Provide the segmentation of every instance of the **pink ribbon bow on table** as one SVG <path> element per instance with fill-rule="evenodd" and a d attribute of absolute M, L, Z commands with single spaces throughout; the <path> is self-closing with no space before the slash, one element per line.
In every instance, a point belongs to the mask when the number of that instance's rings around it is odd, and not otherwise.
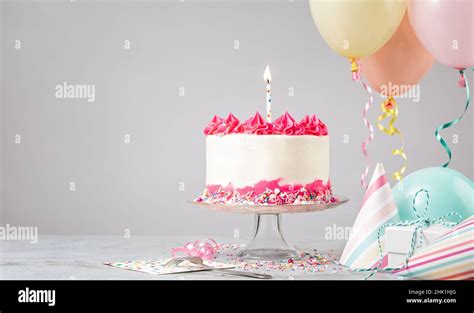
<path fill-rule="evenodd" d="M 189 242 L 182 247 L 172 248 L 171 250 L 171 254 L 173 258 L 179 253 L 183 253 L 187 256 L 196 256 L 208 261 L 214 259 L 217 253 L 217 249 L 219 248 L 219 244 L 214 240 L 209 238 L 204 240 L 197 240 L 193 243 Z"/>

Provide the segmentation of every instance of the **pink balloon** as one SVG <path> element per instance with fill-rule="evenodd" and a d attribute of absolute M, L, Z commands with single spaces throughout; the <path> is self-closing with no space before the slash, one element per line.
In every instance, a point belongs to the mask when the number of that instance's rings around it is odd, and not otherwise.
<path fill-rule="evenodd" d="M 398 29 L 385 45 L 373 54 L 360 60 L 360 63 L 363 75 L 373 89 L 385 96 L 400 96 L 404 89 L 399 86 L 412 86 L 418 83 L 434 63 L 434 59 L 419 41 L 410 24 L 408 16 L 405 14 Z M 392 86 L 397 88 L 387 87 Z"/>
<path fill-rule="evenodd" d="M 408 4 L 408 13 L 411 24 L 417 36 L 423 45 L 437 61 L 446 66 L 458 69 L 463 69 L 474 66 L 474 0 L 410 0 Z"/>

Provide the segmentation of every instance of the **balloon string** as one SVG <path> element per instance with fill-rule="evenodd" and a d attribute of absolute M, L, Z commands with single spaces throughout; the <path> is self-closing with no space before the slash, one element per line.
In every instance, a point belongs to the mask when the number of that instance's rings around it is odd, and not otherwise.
<path fill-rule="evenodd" d="M 369 122 L 367 118 L 367 114 L 370 108 L 373 103 L 373 96 L 371 88 L 361 80 L 361 83 L 368 93 L 369 94 L 369 98 L 363 110 L 362 114 L 365 126 L 368 128 L 370 133 L 366 140 L 363 141 L 362 146 L 362 152 L 366 160 L 367 165 L 364 171 L 361 176 L 361 183 L 366 190 L 368 185 L 366 179 L 368 175 L 370 167 L 370 159 L 368 155 L 367 148 L 367 144 L 373 140 L 374 136 L 374 131 L 372 126 Z"/>
<path fill-rule="evenodd" d="M 402 157 L 404 161 L 404 165 L 397 171 L 392 174 L 394 179 L 400 181 L 407 167 L 407 157 L 404 151 L 404 138 L 402 134 L 394 125 L 398 117 L 398 107 L 394 98 L 390 96 L 381 104 L 381 108 L 383 113 L 378 117 L 378 122 L 377 124 L 379 129 L 386 134 L 391 136 L 395 135 L 399 135 L 401 139 L 401 147 L 398 149 L 392 149 L 392 155 Z M 388 127 L 385 127 L 381 122 L 389 117 Z"/>
<path fill-rule="evenodd" d="M 435 136 L 437 140 L 438 140 L 445 150 L 448 156 L 448 161 L 441 166 L 443 167 L 447 167 L 451 161 L 452 157 L 452 152 L 445 140 L 441 136 L 439 133 L 442 130 L 450 127 L 456 124 L 461 120 L 468 109 L 470 104 L 470 93 L 468 81 L 465 72 L 465 70 L 460 70 L 461 77 L 464 84 L 459 83 L 459 84 L 462 88 L 463 84 L 466 90 L 466 97 L 467 99 L 465 108 L 462 114 L 456 119 L 450 122 L 441 125 L 436 128 L 435 132 Z"/>

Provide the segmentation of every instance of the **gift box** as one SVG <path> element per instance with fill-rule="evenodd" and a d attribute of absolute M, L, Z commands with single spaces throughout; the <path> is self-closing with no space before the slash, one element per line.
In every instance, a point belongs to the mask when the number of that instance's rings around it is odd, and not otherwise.
<path fill-rule="evenodd" d="M 385 228 L 385 251 L 388 257 L 388 267 L 395 267 L 401 265 L 405 262 L 411 247 L 413 235 L 415 231 L 416 225 L 410 226 L 390 226 Z M 435 224 L 418 232 L 415 236 L 415 242 L 414 253 L 425 247 L 429 246 L 437 240 L 451 228 L 440 224 Z"/>

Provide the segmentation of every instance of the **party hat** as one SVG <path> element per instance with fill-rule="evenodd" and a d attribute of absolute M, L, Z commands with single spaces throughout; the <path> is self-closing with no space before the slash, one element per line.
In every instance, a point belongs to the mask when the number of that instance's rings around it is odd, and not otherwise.
<path fill-rule="evenodd" d="M 380 227 L 386 223 L 394 223 L 400 221 L 397 208 L 392 193 L 383 165 L 378 163 L 375 169 L 369 185 L 364 196 L 361 208 L 356 219 L 340 260 L 341 264 L 354 268 L 371 268 L 375 267 L 379 264 L 381 254 L 378 242 L 378 231 Z M 382 267 L 386 265 L 387 259 L 386 254 L 384 257 Z M 381 238 L 382 248 L 384 252 L 384 239 L 382 234 Z"/>
<path fill-rule="evenodd" d="M 474 216 L 471 217 L 449 230 L 436 241 L 432 244 L 416 252 L 409 260 L 407 266 L 395 272 L 399 275 L 414 278 L 436 280 L 474 280 Z"/>

